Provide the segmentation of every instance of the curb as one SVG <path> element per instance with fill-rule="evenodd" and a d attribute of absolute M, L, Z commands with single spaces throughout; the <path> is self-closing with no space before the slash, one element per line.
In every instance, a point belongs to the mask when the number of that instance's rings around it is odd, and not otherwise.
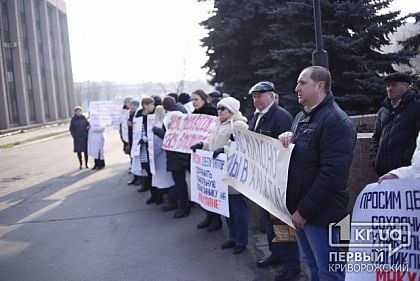
<path fill-rule="evenodd" d="M 43 140 L 51 139 L 51 138 L 60 136 L 68 133 L 68 130 L 62 130 L 62 131 L 45 134 L 30 138 L 12 142 L 3 144 L 0 145 L 0 149 L 7 149 L 15 147 L 21 145 L 32 143 Z"/>

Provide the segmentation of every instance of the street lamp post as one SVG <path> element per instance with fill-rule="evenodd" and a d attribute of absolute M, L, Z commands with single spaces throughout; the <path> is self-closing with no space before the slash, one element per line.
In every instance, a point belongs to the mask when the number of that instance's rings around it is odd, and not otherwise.
<path fill-rule="evenodd" d="M 314 12 L 315 33 L 316 45 L 316 49 L 312 54 L 313 65 L 316 66 L 322 66 L 326 68 L 328 68 L 328 56 L 327 51 L 323 49 L 322 33 L 321 18 L 320 0 L 313 0 Z"/>

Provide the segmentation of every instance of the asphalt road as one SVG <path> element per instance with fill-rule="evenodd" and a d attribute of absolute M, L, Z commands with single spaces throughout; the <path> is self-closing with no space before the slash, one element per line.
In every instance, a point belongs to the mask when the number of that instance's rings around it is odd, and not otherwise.
<path fill-rule="evenodd" d="M 183 281 L 194 280 L 274 280 L 270 270 L 256 268 L 254 260 L 261 255 L 251 241 L 246 252 L 235 256 L 228 250 L 220 250 L 220 244 L 228 237 L 226 223 L 221 231 L 213 233 L 196 229 L 196 225 L 204 216 L 200 208 L 193 208 L 190 217 L 175 220 L 172 213 L 161 212 L 158 206 L 144 204 L 150 194 L 137 193 L 135 188 L 126 184 L 132 177 L 127 174 L 128 157 L 122 153 L 122 147 L 116 132 L 109 130 L 107 134 L 105 150 L 106 166 L 104 170 L 94 172 L 89 169 L 78 170 L 77 156 L 72 152 L 72 140 L 69 135 L 0 151 L 0 280 L 15 281 L 60 280 L 149 280 L 154 281 L 178 280 Z"/>

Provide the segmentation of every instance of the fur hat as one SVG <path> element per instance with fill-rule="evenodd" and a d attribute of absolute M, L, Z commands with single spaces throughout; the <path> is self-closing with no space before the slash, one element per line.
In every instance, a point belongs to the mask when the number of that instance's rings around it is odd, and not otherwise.
<path fill-rule="evenodd" d="M 223 106 L 227 108 L 231 113 L 236 113 L 240 108 L 240 102 L 236 99 L 232 97 L 222 98 L 217 104 L 217 107 Z"/>

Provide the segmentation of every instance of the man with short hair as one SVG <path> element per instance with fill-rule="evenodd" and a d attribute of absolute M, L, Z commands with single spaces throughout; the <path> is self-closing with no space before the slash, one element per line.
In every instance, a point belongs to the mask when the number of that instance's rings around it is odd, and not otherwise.
<path fill-rule="evenodd" d="M 252 95 L 253 101 L 256 108 L 255 114 L 249 123 L 249 130 L 275 138 L 280 134 L 290 129 L 291 125 L 292 117 L 285 109 L 277 105 L 274 99 L 274 84 L 268 81 L 260 81 L 249 89 L 249 95 Z M 271 254 L 257 261 L 257 266 L 263 267 L 275 264 L 283 264 L 282 270 L 276 275 L 276 280 L 288 280 L 300 273 L 300 264 L 298 250 L 296 242 L 289 242 L 273 243 L 272 241 L 275 236 L 273 225 L 270 215 L 266 210 L 259 208 L 260 218 L 264 224 L 267 236 L 269 247 Z"/>
<path fill-rule="evenodd" d="M 397 72 L 389 75 L 384 79 L 386 83 L 387 96 L 383 102 L 378 114 L 374 133 L 371 142 L 371 159 L 376 173 L 381 176 L 396 168 L 410 165 L 411 158 L 416 146 L 416 140 L 420 127 L 420 94 L 410 87 L 411 78 L 408 74 Z"/>
<path fill-rule="evenodd" d="M 312 281 L 325 280 L 344 280 L 344 272 L 329 272 L 331 262 L 338 263 L 330 260 L 330 252 L 338 252 L 340 249 L 329 247 L 329 224 L 338 222 L 344 218 L 347 213 L 348 196 L 347 182 L 356 139 L 356 134 L 348 116 L 336 103 L 331 92 L 331 77 L 329 72 L 326 68 L 318 66 L 312 66 L 306 68 L 300 73 L 295 90 L 297 92 L 298 102 L 304 106 L 304 110 L 297 115 L 292 125 L 292 131 L 281 134 L 279 139 L 285 148 L 291 143 L 295 144 L 291 157 L 289 167 L 286 202 L 289 210 L 292 215 L 292 222 L 296 228 L 296 233 L 302 261 L 308 265 Z M 333 229 L 331 238 L 335 243 L 338 239 L 338 229 Z"/>

